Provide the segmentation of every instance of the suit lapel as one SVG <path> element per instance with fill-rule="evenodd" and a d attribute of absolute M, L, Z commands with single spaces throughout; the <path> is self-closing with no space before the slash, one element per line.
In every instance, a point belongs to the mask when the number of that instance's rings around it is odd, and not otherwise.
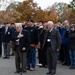
<path fill-rule="evenodd" d="M 7 34 L 9 29 L 9 26 L 6 32 L 6 27 L 5 30 L 5 34 Z"/>
<path fill-rule="evenodd" d="M 22 29 L 21 34 L 23 34 L 23 30 Z"/>
<path fill-rule="evenodd" d="M 4 29 L 3 28 L 4 31 L 4 35 L 5 33 L 5 26 Z"/>
<path fill-rule="evenodd" d="M 47 39 L 48 33 L 48 29 L 46 32 L 46 35 L 45 35 Z"/>
<path fill-rule="evenodd" d="M 54 28 L 51 33 L 51 38 L 54 33 Z"/>

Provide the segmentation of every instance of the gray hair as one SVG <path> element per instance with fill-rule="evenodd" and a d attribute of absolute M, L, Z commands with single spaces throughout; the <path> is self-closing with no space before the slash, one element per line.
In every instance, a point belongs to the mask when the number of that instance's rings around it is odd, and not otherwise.
<path fill-rule="evenodd" d="M 16 24 L 16 27 L 22 27 L 22 25 L 20 24 Z"/>
<path fill-rule="evenodd" d="M 53 21 L 48 21 L 47 23 L 48 25 L 52 25 L 53 26 L 54 25 Z"/>

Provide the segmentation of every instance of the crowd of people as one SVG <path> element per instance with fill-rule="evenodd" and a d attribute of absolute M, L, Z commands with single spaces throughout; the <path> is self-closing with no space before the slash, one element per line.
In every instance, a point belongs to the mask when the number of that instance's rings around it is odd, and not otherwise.
<path fill-rule="evenodd" d="M 63 21 L 65 22 L 59 23 L 61 22 L 45 21 L 41 21 L 35 22 L 32 20 L 28 20 L 27 22 L 19 23 L 18 24 L 12 23 L 7 22 L 0 26 L 0 58 L 2 55 L 2 46 L 3 44 L 4 51 L 4 55 L 3 59 L 10 59 L 10 56 L 13 55 L 15 56 L 15 64 L 16 72 L 14 73 L 26 72 L 27 70 L 34 71 L 35 71 L 36 66 L 36 54 L 38 50 L 38 58 L 39 64 L 37 64 L 40 68 L 48 68 L 48 73 L 46 74 L 52 75 L 56 74 L 57 62 L 58 59 L 60 61 L 62 65 L 70 66 L 70 69 L 75 69 L 75 24 L 70 25 L 68 20 Z M 12 54 L 10 54 L 10 52 L 12 49 Z"/>

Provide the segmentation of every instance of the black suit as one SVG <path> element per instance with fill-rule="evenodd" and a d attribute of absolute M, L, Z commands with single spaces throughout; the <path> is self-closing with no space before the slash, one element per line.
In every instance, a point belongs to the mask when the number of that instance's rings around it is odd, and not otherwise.
<path fill-rule="evenodd" d="M 10 43 L 10 42 L 12 38 L 12 32 L 10 27 L 8 27 L 6 34 L 5 31 L 6 27 L 4 27 L 6 26 L 2 27 L 2 42 L 9 43 Z"/>
<path fill-rule="evenodd" d="M 27 49 L 30 44 L 30 38 L 29 34 L 26 30 L 22 30 L 21 34 L 25 35 L 23 37 L 19 39 L 19 45 L 21 49 L 22 48 L 25 47 Z M 18 38 L 17 37 L 19 34 L 19 32 L 15 31 L 15 32 L 12 38 L 15 40 L 15 41 L 16 43 L 16 41 Z M 17 47 L 15 43 L 15 47 L 16 48 Z M 22 50 L 21 51 L 22 53 Z"/>
<path fill-rule="evenodd" d="M 50 33 L 47 29 L 44 36 L 44 40 L 42 48 L 43 47 L 46 45 L 47 49 L 47 61 L 49 72 L 54 72 L 52 71 L 56 72 L 56 68 L 57 58 L 57 49 L 60 49 L 61 43 L 61 38 L 58 30 L 56 29 L 52 29 L 52 31 Z M 47 42 L 47 40 L 48 40 L 48 41 Z"/>
<path fill-rule="evenodd" d="M 20 69 L 20 64 L 22 61 L 22 70 L 25 70 L 26 66 L 26 51 L 29 45 L 30 44 L 30 40 L 28 32 L 24 30 L 22 30 L 21 34 L 23 34 L 23 37 L 21 38 L 20 39 L 16 37 L 19 35 L 19 32 L 16 31 L 13 36 L 12 38 L 15 40 L 15 55 L 16 65 L 16 69 L 18 72 L 21 68 Z M 19 42 L 18 40 L 19 44 L 16 44 L 16 40 L 19 39 Z M 22 51 L 22 48 L 25 47 L 26 49 L 25 51 Z"/>
<path fill-rule="evenodd" d="M 10 43 L 12 35 L 11 28 L 9 27 L 4 27 L 6 26 L 2 27 L 2 41 L 4 49 L 4 56 L 9 58 L 10 56 Z M 7 32 L 6 30 L 7 28 Z"/>
<path fill-rule="evenodd" d="M 51 41 L 52 51 L 56 51 L 56 49 L 60 49 L 61 43 L 61 39 L 59 31 L 57 29 L 53 29 L 51 33 Z M 46 30 L 44 37 L 43 46 L 41 47 L 44 47 L 47 39 L 48 34 L 48 30 Z"/>

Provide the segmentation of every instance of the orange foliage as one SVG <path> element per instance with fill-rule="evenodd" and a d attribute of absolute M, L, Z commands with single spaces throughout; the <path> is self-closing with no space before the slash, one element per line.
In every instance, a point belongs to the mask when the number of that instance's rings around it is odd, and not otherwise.
<path fill-rule="evenodd" d="M 19 21 L 21 14 L 19 13 L 15 10 L 11 11 L 0 11 L 0 23 L 3 23 L 7 21 L 10 22 L 16 22 L 16 20 Z"/>

